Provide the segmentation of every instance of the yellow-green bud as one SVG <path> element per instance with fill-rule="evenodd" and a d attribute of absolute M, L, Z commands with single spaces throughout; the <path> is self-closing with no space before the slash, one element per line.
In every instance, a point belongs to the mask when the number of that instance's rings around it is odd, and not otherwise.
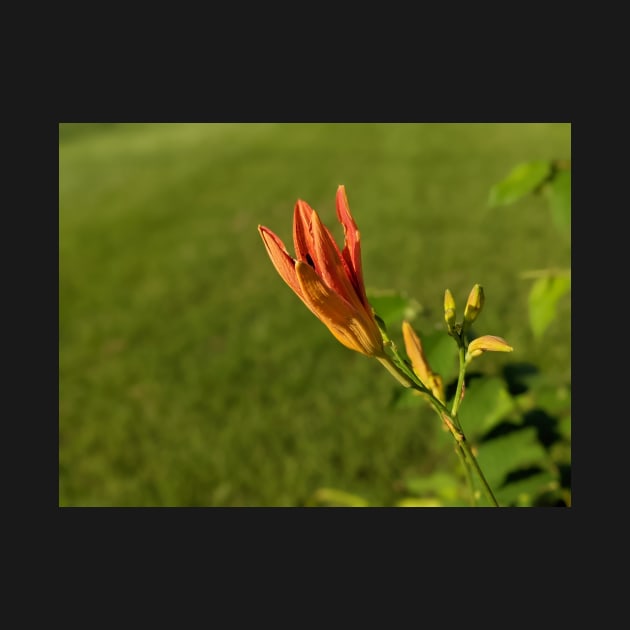
<path fill-rule="evenodd" d="M 449 289 L 446 288 L 444 298 L 444 312 L 445 320 L 449 332 L 453 332 L 452 331 L 455 325 L 456 315 L 456 307 L 454 299 L 452 294 Z"/>
<path fill-rule="evenodd" d="M 491 335 L 486 335 L 474 339 L 468 346 L 466 357 L 466 361 L 470 361 L 471 359 L 479 356 L 487 351 L 504 352 L 512 352 L 513 348 L 508 344 L 506 340 L 500 337 Z"/>
<path fill-rule="evenodd" d="M 480 284 L 475 284 L 469 295 L 465 308 L 464 315 L 464 323 L 467 324 L 474 322 L 481 311 L 484 303 L 484 295 L 483 288 Z"/>

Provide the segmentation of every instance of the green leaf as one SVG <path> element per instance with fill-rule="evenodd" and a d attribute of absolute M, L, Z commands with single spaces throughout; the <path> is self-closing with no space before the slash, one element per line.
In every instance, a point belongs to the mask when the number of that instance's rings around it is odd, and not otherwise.
<path fill-rule="evenodd" d="M 560 434 L 567 440 L 571 441 L 571 417 L 572 416 L 568 415 L 561 418 L 558 424 L 558 429 Z"/>
<path fill-rule="evenodd" d="M 560 414 L 571 408 L 571 390 L 570 386 L 565 384 L 560 386 L 551 384 L 547 385 L 542 384 L 532 391 L 535 401 L 536 407 L 542 409 L 549 414 Z"/>
<path fill-rule="evenodd" d="M 520 506 L 530 506 L 538 495 L 550 491 L 557 490 L 559 486 L 559 482 L 556 476 L 552 473 L 548 471 L 541 471 L 525 478 L 509 483 L 495 491 L 495 495 L 500 505 L 516 504 Z"/>
<path fill-rule="evenodd" d="M 491 488 L 496 491 L 504 481 L 507 474 L 520 468 L 536 465 L 545 465 L 547 460 L 546 452 L 538 440 L 535 427 L 526 427 L 481 443 L 478 448 L 477 460 Z"/>
<path fill-rule="evenodd" d="M 403 321 L 403 319 L 412 320 L 422 311 L 421 305 L 415 300 L 395 291 L 385 291 L 371 290 L 367 292 L 368 294 L 368 300 L 375 312 L 385 323 L 388 329 L 394 325 Z"/>
<path fill-rule="evenodd" d="M 548 451 L 551 461 L 557 466 L 564 466 L 571 467 L 572 455 L 572 450 L 570 437 L 556 442 L 550 446 Z"/>
<path fill-rule="evenodd" d="M 552 219 L 554 224 L 562 235 L 569 236 L 571 225 L 571 170 L 564 170 L 558 172 L 551 181 L 546 193 L 550 204 Z"/>
<path fill-rule="evenodd" d="M 530 324 L 535 337 L 540 338 L 544 333 L 556 317 L 558 301 L 571 290 L 571 280 L 570 275 L 548 275 L 536 280 L 530 290 L 528 301 L 529 303 L 529 314 Z"/>
<path fill-rule="evenodd" d="M 514 401 L 507 389 L 504 380 L 498 377 L 484 377 L 471 381 L 467 388 L 466 388 L 459 415 L 465 433 L 469 438 L 474 440 L 493 427 L 508 415 L 514 408 Z"/>
<path fill-rule="evenodd" d="M 552 169 L 552 165 L 550 161 L 530 161 L 518 165 L 510 172 L 506 178 L 493 186 L 490 191 L 489 198 L 489 205 L 492 207 L 511 204 L 532 192 L 548 178 Z"/>

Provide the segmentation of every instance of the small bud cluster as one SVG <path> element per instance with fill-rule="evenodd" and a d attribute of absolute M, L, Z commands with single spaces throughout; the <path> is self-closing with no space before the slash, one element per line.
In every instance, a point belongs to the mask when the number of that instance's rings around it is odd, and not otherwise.
<path fill-rule="evenodd" d="M 444 315 L 448 333 L 461 343 L 466 344 L 466 337 L 472 324 L 478 317 L 483 307 L 485 299 L 483 288 L 480 284 L 475 284 L 470 293 L 464 310 L 463 323 L 456 323 L 456 305 L 451 291 L 446 288 L 444 299 Z M 487 351 L 504 352 L 510 352 L 514 349 L 501 337 L 490 335 L 485 335 L 475 339 L 467 345 L 466 358 L 467 363 Z"/>

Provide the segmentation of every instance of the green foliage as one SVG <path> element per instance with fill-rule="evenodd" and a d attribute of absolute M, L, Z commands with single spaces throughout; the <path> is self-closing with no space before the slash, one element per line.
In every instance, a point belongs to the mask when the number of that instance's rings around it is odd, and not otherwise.
<path fill-rule="evenodd" d="M 551 275 L 551 273 L 536 280 L 532 286 L 529 294 L 528 301 L 530 324 L 535 337 L 540 338 L 555 319 L 557 314 L 558 301 L 570 292 L 571 284 L 571 280 L 570 275 L 565 274 Z"/>
<path fill-rule="evenodd" d="M 413 499 L 425 501 L 434 501 L 441 506 L 454 505 L 458 504 L 461 500 L 462 489 L 460 480 L 453 474 L 442 471 L 438 471 L 434 473 L 423 477 L 410 477 L 404 480 L 404 490 L 412 496 L 406 497 L 398 501 L 397 505 L 413 506 Z"/>
<path fill-rule="evenodd" d="M 447 335 L 445 330 L 430 332 L 421 336 L 424 350 L 428 361 L 433 371 L 441 375 L 446 383 L 456 376 L 458 371 L 457 362 L 457 356 L 454 350 L 454 344 L 452 339 Z"/>
<path fill-rule="evenodd" d="M 512 431 L 481 443 L 478 449 L 478 461 L 491 487 L 498 488 L 503 485 L 509 472 L 523 468 L 534 466 L 545 459 L 546 455 L 544 449 L 537 439 L 536 430 L 532 427 Z"/>
<path fill-rule="evenodd" d="M 507 371 L 501 376 L 476 375 L 470 378 L 461 407 L 460 420 L 468 439 L 477 455 L 477 459 L 501 506 L 507 507 L 554 506 L 568 506 L 572 503 L 569 473 L 571 462 L 570 388 L 554 386 L 539 370 L 530 370 Z M 452 441 L 448 435 L 441 443 L 442 461 L 449 464 L 421 476 L 411 473 L 399 480 L 398 485 L 401 496 L 391 504 L 400 507 L 459 507 L 469 505 L 470 498 L 463 477 L 463 471 L 456 466 Z M 323 489 L 314 495 L 309 505 L 367 505 L 368 501 L 362 497 L 328 489 Z M 410 390 L 404 390 L 391 400 L 394 409 L 416 409 L 428 406 L 424 398 Z M 476 497 L 480 505 L 488 505 L 476 481 Z M 432 422 L 438 423 L 437 417 L 431 414 Z"/>
<path fill-rule="evenodd" d="M 494 207 L 513 204 L 531 194 L 541 192 L 548 201 L 553 224 L 560 235 L 570 242 L 571 220 L 571 163 L 566 161 L 550 160 L 525 162 L 518 165 L 506 177 L 490 189 L 489 206 Z M 534 336 L 539 340 L 556 318 L 558 303 L 570 290 L 570 272 L 559 272 L 551 268 L 546 270 L 521 273 L 523 277 L 533 276 L 537 278 L 530 290 L 528 301 L 530 324 Z"/>
<path fill-rule="evenodd" d="M 511 204 L 521 199 L 525 196 L 535 191 L 545 182 L 552 172 L 552 165 L 550 161 L 542 160 L 522 163 L 514 167 L 507 177 L 492 187 L 489 196 L 489 205 L 492 207 Z"/>
<path fill-rule="evenodd" d="M 507 384 L 501 377 L 486 377 L 471 380 L 466 388 L 463 403 L 463 419 L 465 432 L 472 439 L 477 439 L 492 428 L 514 409 L 514 402 L 508 391 Z"/>
<path fill-rule="evenodd" d="M 549 471 L 543 471 L 530 474 L 521 479 L 509 483 L 498 488 L 496 492 L 497 499 L 501 505 L 517 507 L 529 507 L 533 505 L 541 505 L 555 501 L 564 506 L 564 497 L 559 491 L 560 486 L 557 475 Z"/>
<path fill-rule="evenodd" d="M 571 222 L 571 170 L 564 170 L 557 172 L 551 180 L 547 189 L 546 189 L 551 211 L 553 221 L 559 233 L 566 237 L 570 236 Z"/>
<path fill-rule="evenodd" d="M 393 290 L 368 290 L 368 299 L 374 311 L 385 323 L 387 328 L 390 330 L 397 326 L 405 319 L 412 320 L 422 311 L 422 307 L 418 301 Z"/>
<path fill-rule="evenodd" d="M 477 453 L 477 459 L 501 506 L 568 506 L 571 501 L 570 481 L 564 471 L 569 471 L 571 461 L 570 400 L 565 389 L 551 387 L 540 374 L 524 392 L 517 395 L 509 393 L 510 381 L 503 377 L 484 377 L 473 379 L 467 389 L 461 409 L 461 421 L 467 436 Z M 444 507 L 468 505 L 462 471 L 453 467 L 448 471 L 442 470 L 423 477 L 411 476 L 404 480 L 402 489 L 406 496 L 398 501 L 411 506 L 415 497 Z M 452 450 L 452 443 L 448 439 L 444 444 L 445 455 Z M 476 495 L 483 506 L 485 499 L 478 487 Z M 418 404 L 427 404 L 418 395 Z"/>

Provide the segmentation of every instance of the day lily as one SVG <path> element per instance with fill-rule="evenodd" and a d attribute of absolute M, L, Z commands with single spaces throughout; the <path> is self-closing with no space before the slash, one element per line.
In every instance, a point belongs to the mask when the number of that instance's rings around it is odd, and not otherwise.
<path fill-rule="evenodd" d="M 300 198 L 294 208 L 293 234 L 295 257 L 289 253 L 281 239 L 266 227 L 259 225 L 258 228 L 269 256 L 278 273 L 312 312 L 323 322 L 338 341 L 348 348 L 366 355 L 379 358 L 385 355 L 382 335 L 367 297 L 363 280 L 359 232 L 350 212 L 344 185 L 339 185 L 336 195 L 337 216 L 344 229 L 344 245 L 341 251 L 328 228 L 322 223 L 316 211 Z"/>

